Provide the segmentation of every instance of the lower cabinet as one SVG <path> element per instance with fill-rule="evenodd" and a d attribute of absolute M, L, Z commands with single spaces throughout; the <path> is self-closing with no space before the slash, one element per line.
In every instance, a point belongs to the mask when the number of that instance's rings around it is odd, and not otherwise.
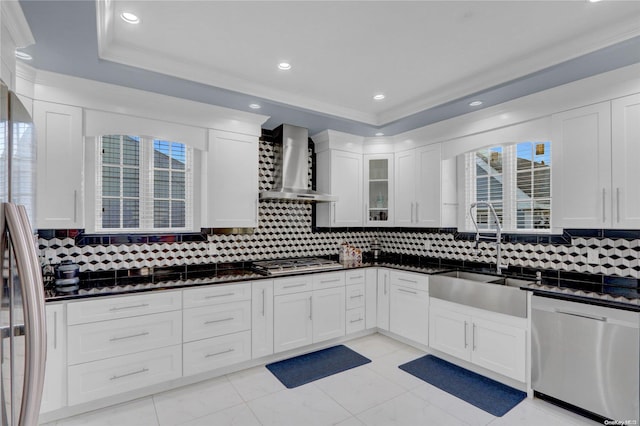
<path fill-rule="evenodd" d="M 66 405 L 67 396 L 66 387 L 67 380 L 66 373 L 66 359 L 65 355 L 66 337 L 66 328 L 64 320 L 64 304 L 47 304 L 46 309 L 47 358 L 46 361 L 45 376 L 40 413 L 52 411 L 61 408 Z"/>
<path fill-rule="evenodd" d="M 432 298 L 430 302 L 429 335 L 429 343 L 430 347 L 495 372 L 522 382 L 526 381 L 526 319 L 495 313 Z"/>
<path fill-rule="evenodd" d="M 385 269 L 378 269 L 377 278 L 377 327 L 388 332 L 390 324 L 390 271 Z"/>
<path fill-rule="evenodd" d="M 313 343 L 314 343 L 338 337 L 345 336 L 345 286 L 313 291 L 312 300 L 312 312 L 311 312 Z"/>
<path fill-rule="evenodd" d="M 298 278 L 287 278 L 274 281 L 274 352 L 280 352 L 296 348 L 345 335 L 345 283 L 344 272 L 337 272 Z"/>
<path fill-rule="evenodd" d="M 429 300 L 428 289 L 428 276 L 422 274 L 399 271 L 390 271 L 390 277 L 389 314 L 389 330 L 398 335 L 423 345 L 428 345 Z"/>
<path fill-rule="evenodd" d="M 428 345 L 428 327 L 429 317 L 428 313 L 429 299 L 428 292 L 398 285 L 392 284 L 390 288 L 390 325 L 389 330 L 398 335 L 424 345 Z"/>
<path fill-rule="evenodd" d="M 273 281 L 266 281 L 257 281 L 252 283 L 252 297 L 251 336 L 252 358 L 257 358 L 273 354 L 274 350 L 274 316 L 273 293 Z"/>
<path fill-rule="evenodd" d="M 70 406 L 148 386 L 168 381 L 182 376 L 182 344 L 167 347 L 86 363 L 68 366 L 68 402 Z"/>
<path fill-rule="evenodd" d="M 367 292 L 365 283 L 366 275 L 364 270 L 346 271 L 347 284 L 345 294 L 345 305 L 346 309 L 345 328 L 346 334 L 349 334 L 364 330 L 366 327 L 366 313 L 365 309 Z"/>
<path fill-rule="evenodd" d="M 251 359 L 251 331 L 246 331 L 185 343 L 183 346 L 183 375 L 187 376 L 213 370 L 231 365 Z"/>
<path fill-rule="evenodd" d="M 313 330 L 311 316 L 312 312 L 312 291 L 299 293 L 289 294 L 274 297 L 274 352 L 280 352 L 311 344 L 313 343 Z"/>

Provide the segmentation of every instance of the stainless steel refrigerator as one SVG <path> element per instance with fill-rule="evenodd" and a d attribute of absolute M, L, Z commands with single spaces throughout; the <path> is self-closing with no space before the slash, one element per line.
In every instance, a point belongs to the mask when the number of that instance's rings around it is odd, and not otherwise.
<path fill-rule="evenodd" d="M 2 426 L 37 426 L 43 387 L 46 357 L 46 336 L 43 280 L 35 238 L 29 219 L 34 218 L 35 194 L 35 143 L 34 130 L 30 115 L 15 93 L 8 90 L 6 85 L 0 81 L 0 203 L 0 267 L 2 282 L 0 289 L 0 389 Z"/>

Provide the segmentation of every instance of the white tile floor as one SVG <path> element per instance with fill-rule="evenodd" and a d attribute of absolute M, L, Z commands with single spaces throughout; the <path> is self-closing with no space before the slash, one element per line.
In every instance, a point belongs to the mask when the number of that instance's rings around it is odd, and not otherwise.
<path fill-rule="evenodd" d="M 253 368 L 197 384 L 154 395 L 117 406 L 58 421 L 46 426 L 107 426 L 159 426 L 182 425 L 197 426 L 286 426 L 331 425 L 350 426 L 367 425 L 371 426 L 466 425 L 525 425 L 538 426 L 595 425 L 596 423 L 539 400 L 525 400 L 501 418 L 497 418 L 414 377 L 396 367 L 424 354 L 420 351 L 379 334 L 375 334 L 346 343 L 349 347 L 371 359 L 372 363 L 292 389 L 287 389 L 263 366 Z"/>

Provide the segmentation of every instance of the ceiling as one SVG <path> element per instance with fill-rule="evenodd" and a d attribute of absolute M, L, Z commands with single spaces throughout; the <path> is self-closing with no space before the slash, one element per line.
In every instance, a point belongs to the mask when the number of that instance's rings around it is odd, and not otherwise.
<path fill-rule="evenodd" d="M 272 116 L 266 127 L 285 122 L 309 127 L 312 132 L 330 128 L 371 136 L 380 131 L 389 135 L 471 111 L 469 101 L 480 98 L 487 106 L 640 61 L 640 1 L 494 1 L 369 1 L 312 1 L 290 2 L 254 1 L 88 1 L 20 1 L 37 43 L 24 50 L 33 52 L 35 67 L 244 110 L 253 102 L 263 107 L 254 112 Z M 132 26 L 119 18 L 122 11 L 134 12 L 142 21 Z M 282 71 L 276 66 L 283 61 L 291 62 L 292 70 Z M 384 92 L 385 100 L 375 101 L 373 95 Z"/>

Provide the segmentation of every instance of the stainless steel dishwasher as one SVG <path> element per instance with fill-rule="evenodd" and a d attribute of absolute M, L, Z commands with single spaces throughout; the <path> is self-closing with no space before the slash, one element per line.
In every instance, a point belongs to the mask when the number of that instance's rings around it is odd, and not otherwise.
<path fill-rule="evenodd" d="M 640 422 L 639 413 L 640 395 L 639 391 L 640 375 L 639 361 L 640 343 L 640 313 L 623 310 L 566 301 L 533 295 L 532 302 L 532 387 L 537 392 L 612 420 Z"/>

